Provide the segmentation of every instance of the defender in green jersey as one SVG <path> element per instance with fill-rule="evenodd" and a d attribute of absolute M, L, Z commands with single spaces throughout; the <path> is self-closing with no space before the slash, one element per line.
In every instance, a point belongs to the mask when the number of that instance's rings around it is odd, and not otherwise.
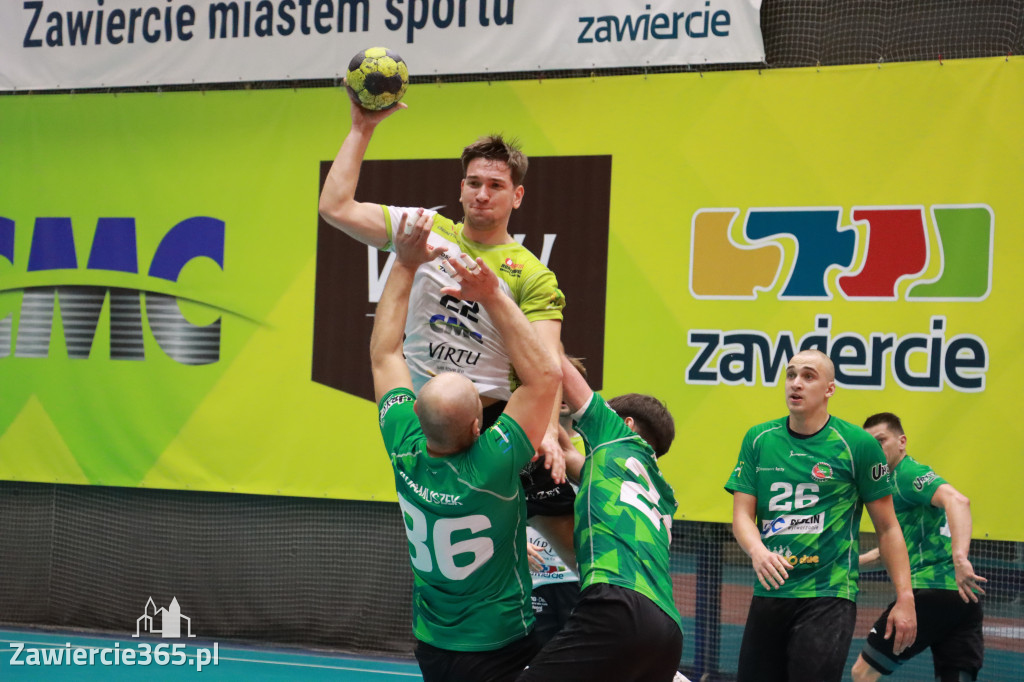
<path fill-rule="evenodd" d="M 880 634 L 892 605 L 881 615 L 851 671 L 855 682 L 873 682 L 896 671 L 902 663 L 928 648 L 932 650 L 935 677 L 941 682 L 957 682 L 976 679 L 983 662 L 984 647 L 982 630 L 983 614 L 977 593 L 985 594 L 981 584 L 987 581 L 976 574 L 968 557 L 972 525 L 970 501 L 929 467 L 916 461 L 906 453 L 906 437 L 900 418 L 891 412 L 872 414 L 863 426 L 881 445 L 894 479 L 894 507 L 908 548 L 919 628 L 915 643 L 897 656 L 889 642 Z M 878 548 L 859 556 L 862 569 L 879 561 Z"/>
<path fill-rule="evenodd" d="M 864 430 L 828 414 L 828 401 L 835 391 L 834 368 L 828 356 L 814 349 L 796 353 L 787 365 L 785 387 L 788 416 L 750 428 L 743 440 L 737 464 L 725 488 L 733 494 L 733 532 L 742 549 L 750 556 L 757 579 L 740 652 L 737 682 L 824 682 L 841 680 L 856 618 L 858 533 L 863 505 L 873 520 L 898 597 L 886 627 L 886 637 L 894 636 L 894 647 L 901 651 L 914 641 L 916 625 L 907 554 L 893 508 L 888 470 L 881 448 Z"/>
<path fill-rule="evenodd" d="M 431 245 L 449 247 L 437 252 L 436 261 L 422 263 L 414 280 L 404 348 L 416 392 L 432 377 L 444 372 L 457 372 L 472 381 L 482 396 L 487 426 L 500 413 L 514 386 L 506 342 L 477 302 L 456 300 L 440 291 L 451 284 L 449 263 L 466 255 L 471 259 L 482 258 L 501 281 L 501 287 L 524 312 L 555 359 L 559 358 L 562 315 L 565 302 L 553 273 L 510 235 L 508 227 L 512 212 L 522 204 L 528 160 L 515 143 L 489 135 L 467 146 L 461 154 L 464 176 L 460 186 L 460 206 L 464 214 L 462 223 L 425 211 L 434 219 Z M 356 200 L 356 189 L 364 156 L 378 123 L 407 107 L 404 103 L 380 112 L 367 111 L 353 102 L 351 109 L 351 126 L 326 177 L 318 205 L 323 220 L 363 243 L 379 249 L 391 249 L 395 226 L 403 215 L 416 216 L 421 209 L 400 208 Z M 546 434 L 538 450 L 545 462 L 530 462 L 524 469 L 521 481 L 526 491 L 528 516 L 569 566 L 576 565 L 572 549 L 572 518 L 573 490 L 564 480 L 564 464 L 557 442 L 557 409 L 552 409 Z"/>
<path fill-rule="evenodd" d="M 402 335 L 416 267 L 437 255 L 438 250 L 428 244 L 431 220 L 420 213 L 407 231 L 404 217 L 394 238 L 397 257 L 378 307 L 371 338 L 370 356 L 381 430 L 394 473 L 399 502 L 404 515 L 413 579 L 413 631 L 419 642 L 415 651 L 425 682 L 506 682 L 514 679 L 538 649 L 531 603 L 525 532 L 526 509 L 518 474 L 545 433 L 561 379 L 559 367 L 523 314 L 501 290 L 496 275 L 481 261 L 453 266 L 462 286 L 445 288 L 446 295 L 476 300 L 487 309 L 503 338 L 522 383 L 495 424 L 481 433 L 482 407 L 478 391 L 468 379 L 456 373 L 439 374 L 413 394 L 411 376 L 402 352 Z"/>
<path fill-rule="evenodd" d="M 674 603 L 669 563 L 672 518 L 677 506 L 673 491 L 660 472 L 656 459 L 667 451 L 674 437 L 674 422 L 664 404 L 650 396 L 631 394 L 605 402 L 599 394 L 593 392 L 568 359 L 563 359 L 563 397 L 573 410 L 574 429 L 584 437 L 586 458 L 568 456 L 570 473 L 578 476 L 575 541 L 581 588 L 578 604 L 562 630 L 546 645 L 520 677 L 519 682 L 614 680 L 618 682 L 670 682 L 676 674 L 683 643 L 680 615 Z"/>

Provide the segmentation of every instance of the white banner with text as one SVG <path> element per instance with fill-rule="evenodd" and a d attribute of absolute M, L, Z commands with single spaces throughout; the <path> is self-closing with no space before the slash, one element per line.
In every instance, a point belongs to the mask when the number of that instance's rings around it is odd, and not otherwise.
<path fill-rule="evenodd" d="M 0 90 L 70 89 L 342 78 L 353 55 L 366 47 L 385 46 L 401 54 L 413 76 L 551 70 L 763 62 L 764 50 L 759 24 L 761 0 L 392 0 L 21 0 L 0 3 Z"/>

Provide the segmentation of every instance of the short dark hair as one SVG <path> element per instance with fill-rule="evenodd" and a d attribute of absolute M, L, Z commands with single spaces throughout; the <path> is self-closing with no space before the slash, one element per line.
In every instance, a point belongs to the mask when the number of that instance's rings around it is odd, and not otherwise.
<path fill-rule="evenodd" d="M 654 450 L 657 457 L 664 455 L 670 447 L 675 435 L 674 419 L 664 403 L 653 396 L 643 394 L 631 393 L 616 397 L 608 401 L 609 406 L 624 419 L 630 416 L 634 421 L 636 431 Z"/>
<path fill-rule="evenodd" d="M 863 428 L 868 429 L 878 425 L 883 425 L 890 429 L 896 436 L 905 435 L 900 418 L 896 414 L 889 412 L 881 412 L 872 415 L 865 420 Z"/>
<path fill-rule="evenodd" d="M 584 358 L 574 356 L 566 355 L 566 358 L 569 362 L 580 374 L 585 380 L 588 379 L 588 374 L 585 366 L 583 362 Z"/>
<path fill-rule="evenodd" d="M 499 134 L 493 134 L 480 138 L 470 145 L 464 148 L 461 158 L 463 170 L 463 176 L 465 177 L 469 163 L 476 158 L 482 158 L 493 161 L 500 161 L 506 164 L 509 169 L 513 185 L 518 186 L 522 184 L 528 169 L 528 158 L 521 150 L 518 140 L 513 138 L 507 141 Z"/>

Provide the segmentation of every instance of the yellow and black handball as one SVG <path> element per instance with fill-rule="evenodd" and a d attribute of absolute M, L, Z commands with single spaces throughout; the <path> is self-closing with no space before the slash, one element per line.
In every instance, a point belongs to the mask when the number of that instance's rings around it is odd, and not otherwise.
<path fill-rule="evenodd" d="M 350 61 L 346 78 L 346 85 L 352 99 L 365 109 L 376 111 L 387 109 L 397 104 L 405 94 L 408 84 L 408 69 L 406 64 L 398 54 L 383 47 L 372 47 L 359 52 Z"/>

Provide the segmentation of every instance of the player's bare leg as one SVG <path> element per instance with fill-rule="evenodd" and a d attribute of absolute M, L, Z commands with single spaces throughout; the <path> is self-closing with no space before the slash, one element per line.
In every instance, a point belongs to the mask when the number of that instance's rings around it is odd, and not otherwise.
<path fill-rule="evenodd" d="M 861 653 L 857 659 L 851 670 L 852 678 L 854 682 L 875 682 L 880 679 L 881 673 L 868 664 Z"/>

